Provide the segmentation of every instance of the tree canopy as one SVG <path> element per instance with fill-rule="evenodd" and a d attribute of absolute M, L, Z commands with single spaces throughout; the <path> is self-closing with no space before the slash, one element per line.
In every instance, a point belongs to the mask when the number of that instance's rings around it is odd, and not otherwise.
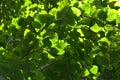
<path fill-rule="evenodd" d="M 119 80 L 120 78 L 120 2 L 117 0 L 0 0 L 0 80 Z"/>

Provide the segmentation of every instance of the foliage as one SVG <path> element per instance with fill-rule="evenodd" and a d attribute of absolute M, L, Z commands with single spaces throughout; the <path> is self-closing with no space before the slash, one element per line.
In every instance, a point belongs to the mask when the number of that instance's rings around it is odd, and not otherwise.
<path fill-rule="evenodd" d="M 0 71 L 1 75 L 0 76 L 0 80 L 4 80 L 4 78 L 7 80 L 120 80 L 120 56 L 119 54 L 120 50 L 119 44 L 120 45 L 119 37 L 120 31 L 120 3 L 116 0 L 1 0 L 0 3 Z"/>

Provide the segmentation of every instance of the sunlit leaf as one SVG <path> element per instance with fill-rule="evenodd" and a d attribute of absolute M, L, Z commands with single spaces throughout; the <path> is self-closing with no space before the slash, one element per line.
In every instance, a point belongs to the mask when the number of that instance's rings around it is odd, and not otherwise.
<path fill-rule="evenodd" d="M 24 38 L 26 36 L 29 31 L 30 33 L 30 30 L 29 29 L 25 29 L 24 34 Z"/>
<path fill-rule="evenodd" d="M 110 44 L 110 41 L 105 37 L 104 37 L 99 40 L 102 42 L 107 42 L 105 43 Z"/>
<path fill-rule="evenodd" d="M 109 25 L 106 25 L 105 28 L 107 31 L 112 31 L 113 30 L 113 26 Z"/>
<path fill-rule="evenodd" d="M 73 15 L 74 13 L 77 17 L 80 16 L 81 12 L 78 8 L 72 7 L 71 8 L 73 12 Z"/>
<path fill-rule="evenodd" d="M 58 51 L 57 55 L 58 53 L 58 55 L 62 55 L 66 52 L 62 49 L 58 48 L 56 48 Z"/>
<path fill-rule="evenodd" d="M 90 68 L 90 72 L 93 74 L 96 74 L 98 71 L 98 66 L 94 65 L 93 65 L 91 69 Z"/>
<path fill-rule="evenodd" d="M 49 14 L 56 16 L 55 17 L 56 19 L 58 10 L 57 8 L 54 8 L 50 10 Z"/>
<path fill-rule="evenodd" d="M 48 53 L 48 58 L 51 59 L 55 59 L 55 57 Z"/>
<path fill-rule="evenodd" d="M 21 27 L 17 24 L 18 18 L 14 18 L 12 19 L 12 23 L 15 27 L 16 25 L 17 30 L 18 29 Z"/>
<path fill-rule="evenodd" d="M 112 21 L 116 19 L 117 18 L 117 14 L 118 14 L 116 10 L 114 9 L 108 9 L 107 16 L 108 16 L 106 20 L 108 21 Z"/>
<path fill-rule="evenodd" d="M 68 42 L 64 42 L 64 40 L 60 40 L 62 41 L 59 41 L 58 45 L 57 43 L 58 48 L 63 49 L 70 44 L 66 43 Z"/>
<path fill-rule="evenodd" d="M 81 37 L 84 37 L 84 35 L 81 29 L 77 29 L 77 32 L 79 32 Z"/>
<path fill-rule="evenodd" d="M 101 28 L 96 24 L 94 24 L 90 29 L 94 32 L 98 33 L 99 32 Z"/>
<path fill-rule="evenodd" d="M 31 80 L 31 77 L 28 77 L 28 80 Z"/>
<path fill-rule="evenodd" d="M 56 33 L 52 35 L 50 39 L 51 42 L 53 47 L 56 46 L 56 42 L 58 41 L 58 34 Z"/>
<path fill-rule="evenodd" d="M 119 53 L 120 53 L 120 13 L 120 0 L 0 0 L 0 80 L 2 80 L 3 76 L 7 80 L 87 80 L 95 80 L 99 79 L 110 80 L 120 80 L 120 72 L 119 67 L 120 57 Z M 50 63 L 52 59 L 52 64 Z"/>
<path fill-rule="evenodd" d="M 90 4 L 86 3 L 87 4 L 82 4 L 82 8 L 85 12 L 85 14 L 90 14 Z"/>
<path fill-rule="evenodd" d="M 0 26 L 0 30 L 3 30 L 4 26 L 4 24 L 1 24 Z"/>
<path fill-rule="evenodd" d="M 118 26 L 119 23 L 120 25 L 120 17 L 117 17 L 116 20 L 116 25 Z"/>
<path fill-rule="evenodd" d="M 59 5 L 58 9 L 60 10 L 69 4 L 68 0 L 62 0 L 57 3 Z"/>
<path fill-rule="evenodd" d="M 89 73 L 88 69 L 85 69 L 84 73 L 84 77 L 88 76 L 89 74 L 90 76 L 90 71 Z"/>
<path fill-rule="evenodd" d="M 2 47 L 0 47 L 0 51 L 2 50 L 6 50 Z"/>

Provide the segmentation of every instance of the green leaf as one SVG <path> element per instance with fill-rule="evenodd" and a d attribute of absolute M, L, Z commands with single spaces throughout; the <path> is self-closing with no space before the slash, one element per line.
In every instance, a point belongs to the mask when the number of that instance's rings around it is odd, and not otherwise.
<path fill-rule="evenodd" d="M 34 70 L 33 73 L 35 74 L 34 79 L 36 80 L 40 80 L 38 79 L 42 80 L 45 80 L 45 76 L 39 71 L 38 70 Z"/>
<path fill-rule="evenodd" d="M 59 5 L 58 9 L 60 10 L 66 6 L 70 5 L 69 4 L 68 0 L 60 0 L 57 4 Z"/>
<path fill-rule="evenodd" d="M 99 32 L 101 28 L 96 24 L 95 24 L 90 28 L 93 32 L 98 33 Z"/>
<path fill-rule="evenodd" d="M 57 18 L 57 14 L 58 10 L 57 8 L 54 8 L 50 10 L 49 13 L 50 14 L 54 16 L 56 17 L 54 18 Z"/>
<path fill-rule="evenodd" d="M 66 43 L 68 42 L 64 42 L 64 40 L 60 40 L 62 41 L 59 41 L 58 45 L 57 43 L 58 48 L 63 49 L 70 44 Z"/>
<path fill-rule="evenodd" d="M 105 28 L 107 31 L 112 31 L 113 30 L 113 26 L 109 25 L 106 25 Z"/>
<path fill-rule="evenodd" d="M 48 53 L 48 55 L 47 55 L 49 59 L 55 59 L 55 57 Z"/>
<path fill-rule="evenodd" d="M 108 37 L 104 37 L 99 40 L 101 42 L 105 42 L 109 45 L 110 45 L 110 41 L 106 38 Z"/>
<path fill-rule="evenodd" d="M 38 14 L 37 17 L 39 18 L 39 22 L 42 23 L 47 23 L 53 20 L 54 20 L 55 17 L 49 14 Z"/>
<path fill-rule="evenodd" d="M 41 27 L 40 23 L 36 21 L 32 22 L 33 27 L 38 28 L 40 29 Z"/>
<path fill-rule="evenodd" d="M 31 77 L 27 77 L 27 80 L 31 80 Z"/>
<path fill-rule="evenodd" d="M 75 14 L 78 18 L 80 16 L 81 12 L 78 8 L 74 7 L 71 7 L 71 8 L 73 12 L 73 14 Z"/>
<path fill-rule="evenodd" d="M 3 30 L 4 26 L 4 24 L 1 24 L 0 26 L 0 30 Z"/>
<path fill-rule="evenodd" d="M 2 34 L 0 34 L 0 42 L 5 43 L 6 41 L 5 36 Z"/>
<path fill-rule="evenodd" d="M 85 69 L 84 74 L 83 76 L 86 77 L 89 75 L 90 75 L 89 70 L 87 69 Z"/>
<path fill-rule="evenodd" d="M 12 77 L 13 76 L 14 76 L 13 79 L 22 80 L 24 79 L 23 75 L 23 71 L 20 69 L 14 66 L 13 73 Z"/>
<path fill-rule="evenodd" d="M 94 65 L 93 65 L 91 69 L 90 68 L 90 72 L 93 74 L 96 74 L 98 71 L 98 66 Z"/>
<path fill-rule="evenodd" d="M 6 50 L 2 47 L 0 47 L 0 50 Z"/>
<path fill-rule="evenodd" d="M 45 38 L 44 40 L 43 38 L 43 42 L 44 46 L 50 47 L 52 44 L 49 38 Z"/>
<path fill-rule="evenodd" d="M 58 55 L 62 55 L 66 52 L 62 49 L 58 48 L 56 48 L 58 51 L 57 55 L 58 53 Z"/>
<path fill-rule="evenodd" d="M 27 41 L 28 42 L 33 40 L 35 36 L 32 31 L 28 30 L 30 29 L 25 29 L 24 33 L 24 37 Z"/>
<path fill-rule="evenodd" d="M 31 31 L 29 29 L 25 29 L 24 34 L 24 38 L 27 34 L 28 33 Z"/>
<path fill-rule="evenodd" d="M 118 26 L 120 23 L 120 17 L 117 17 L 116 20 L 116 25 Z"/>
<path fill-rule="evenodd" d="M 77 29 L 77 32 L 81 34 L 79 35 L 82 37 L 84 37 L 84 32 L 83 34 L 82 29 Z"/>
<path fill-rule="evenodd" d="M 20 19 L 18 18 L 13 18 L 12 21 L 12 25 L 16 26 L 17 29 L 20 29 L 20 27 L 17 23 L 17 21 Z"/>
<path fill-rule="evenodd" d="M 107 16 L 108 16 L 106 20 L 110 22 L 116 19 L 117 17 L 117 13 L 118 15 L 117 10 L 113 9 L 108 9 Z"/>
<path fill-rule="evenodd" d="M 67 24 L 74 25 L 75 23 L 75 17 L 72 10 L 70 6 L 66 6 L 58 13 L 57 17 L 63 20 L 64 23 Z M 75 14 L 76 14 L 76 13 L 75 12 Z"/>
<path fill-rule="evenodd" d="M 52 47 L 56 46 L 56 42 L 58 41 L 58 35 L 59 34 L 55 33 L 51 36 L 50 40 L 52 44 Z"/>
<path fill-rule="evenodd" d="M 88 3 L 84 4 L 82 4 L 82 8 L 85 12 L 85 14 L 90 14 L 90 4 Z"/>
<path fill-rule="evenodd" d="M 56 57 L 58 52 L 58 50 L 56 48 L 52 47 L 51 46 L 49 53 L 50 55 L 51 53 L 51 55 Z"/>

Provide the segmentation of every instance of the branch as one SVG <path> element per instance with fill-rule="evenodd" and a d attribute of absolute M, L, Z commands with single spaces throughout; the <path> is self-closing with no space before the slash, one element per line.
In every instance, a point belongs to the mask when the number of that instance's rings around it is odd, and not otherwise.
<path fill-rule="evenodd" d="M 48 63 L 44 64 L 40 66 L 39 65 L 39 70 L 42 70 L 47 67 L 53 64 L 55 62 L 52 60 Z"/>

